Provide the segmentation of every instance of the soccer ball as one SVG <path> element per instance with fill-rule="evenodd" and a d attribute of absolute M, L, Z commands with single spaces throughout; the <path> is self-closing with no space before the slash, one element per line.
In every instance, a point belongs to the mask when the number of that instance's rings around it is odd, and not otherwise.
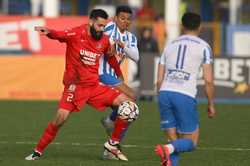
<path fill-rule="evenodd" d="M 127 121 L 131 122 L 137 119 L 139 115 L 139 109 L 137 105 L 133 102 L 129 101 L 126 101 L 124 102 L 119 105 L 118 112 L 119 117 L 122 119 L 129 120 Z"/>

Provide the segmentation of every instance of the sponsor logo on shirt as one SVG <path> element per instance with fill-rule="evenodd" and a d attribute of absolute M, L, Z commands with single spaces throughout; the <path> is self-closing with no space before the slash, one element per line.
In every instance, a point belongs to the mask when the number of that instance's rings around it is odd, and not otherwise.
<path fill-rule="evenodd" d="M 85 64 L 88 65 L 96 65 L 96 59 L 102 55 L 100 54 L 89 51 L 81 49 L 80 52 L 81 61 Z"/>
<path fill-rule="evenodd" d="M 190 73 L 185 72 L 185 71 L 173 69 L 169 69 L 167 75 L 167 79 L 170 81 L 178 82 L 180 83 L 184 81 L 188 81 L 190 78 Z"/>

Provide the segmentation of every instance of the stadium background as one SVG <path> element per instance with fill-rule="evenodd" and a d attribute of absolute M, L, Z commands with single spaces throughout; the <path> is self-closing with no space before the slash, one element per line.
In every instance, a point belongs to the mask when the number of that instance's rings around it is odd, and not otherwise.
<path fill-rule="evenodd" d="M 159 119 L 157 109 L 154 85 L 155 79 L 156 65 L 165 42 L 172 39 L 180 33 L 178 20 L 185 11 L 194 11 L 200 13 L 204 21 L 201 37 L 210 43 L 215 54 L 214 69 L 218 117 L 209 122 L 206 118 L 204 101 L 205 97 L 202 92 L 203 82 L 199 80 L 199 91 L 198 95 L 202 129 L 201 141 L 195 157 L 189 154 L 185 155 L 181 165 L 238 166 L 250 166 L 250 148 L 249 143 L 250 137 L 248 129 L 250 118 L 250 92 L 250 0 L 149 0 L 147 6 L 144 0 L 0 0 L 0 125 L 0 165 L 28 165 L 22 159 L 33 145 L 36 140 L 57 106 L 56 100 L 60 97 L 62 88 L 62 78 L 64 67 L 64 55 L 65 45 L 38 35 L 33 29 L 37 25 L 58 29 L 62 29 L 79 25 L 87 21 L 87 14 L 91 9 L 100 7 L 105 9 L 112 15 L 117 4 L 129 4 L 134 10 L 134 16 L 131 31 L 137 34 L 141 60 L 139 66 L 128 60 L 123 64 L 122 68 L 127 83 L 137 91 L 140 100 L 141 118 L 133 126 L 125 142 L 128 146 L 125 149 L 132 161 L 123 165 L 157 165 L 158 161 L 153 152 L 153 145 L 164 141 L 158 127 Z M 62 133 L 51 147 L 47 158 L 36 165 L 80 165 L 121 165 L 117 162 L 104 162 L 100 160 L 101 146 L 105 139 L 105 134 L 100 127 L 99 120 L 103 115 L 87 107 L 85 111 L 80 113 L 67 125 Z M 158 50 L 145 49 L 146 45 L 140 46 L 144 41 L 143 32 L 149 28 L 152 32 L 149 44 L 153 40 L 157 42 Z M 93 151 L 93 155 L 88 154 L 88 150 Z M 84 124 L 77 129 L 78 124 Z"/>

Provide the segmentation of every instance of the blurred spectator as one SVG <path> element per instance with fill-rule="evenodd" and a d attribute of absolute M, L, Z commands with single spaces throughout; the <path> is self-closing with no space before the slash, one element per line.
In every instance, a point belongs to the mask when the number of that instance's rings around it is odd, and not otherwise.
<path fill-rule="evenodd" d="M 153 35 L 157 41 L 158 47 L 160 52 L 164 51 L 163 50 L 167 35 L 166 31 L 166 27 L 163 15 L 158 15 L 155 20 L 155 21 L 153 25 Z"/>
<path fill-rule="evenodd" d="M 128 5 L 128 0 L 119 0 L 119 5 Z"/>
<path fill-rule="evenodd" d="M 213 12 L 214 8 L 213 10 L 213 5 L 211 0 L 201 0 L 200 5 L 200 9 L 201 17 L 204 22 L 209 22 L 213 21 Z"/>
<path fill-rule="evenodd" d="M 31 15 L 34 16 L 41 16 L 42 14 L 42 0 L 30 0 L 31 6 L 32 7 L 31 10 Z"/>
<path fill-rule="evenodd" d="M 142 35 L 140 39 L 138 45 L 140 53 L 141 52 L 159 53 L 158 52 L 158 47 L 157 42 L 154 38 L 152 34 L 152 29 L 148 28 L 144 28 L 142 32 Z"/>
<path fill-rule="evenodd" d="M 155 16 L 155 11 L 150 4 L 148 0 L 143 0 L 143 4 L 141 8 L 139 9 L 138 10 L 136 14 L 137 18 L 139 19 L 143 19 L 145 22 L 145 20 L 148 21 L 153 20 Z"/>
<path fill-rule="evenodd" d="M 77 8 L 77 14 L 80 15 L 88 15 L 88 11 L 90 3 L 90 0 L 86 0 L 82 1 L 83 0 L 78 0 L 76 1 L 77 3 L 76 2 Z"/>
<path fill-rule="evenodd" d="M 73 4 L 74 4 L 78 5 L 76 1 L 61 0 L 60 1 L 60 14 L 63 15 L 72 15 L 74 12 L 76 15 L 76 11 L 73 10 L 77 10 L 73 8 Z"/>
<path fill-rule="evenodd" d="M 214 3 L 213 4 L 216 12 L 214 13 L 215 15 L 215 20 L 218 20 L 224 23 L 229 23 L 229 13 L 230 15 L 229 7 L 229 3 L 227 2 L 214 1 Z"/>
<path fill-rule="evenodd" d="M 19 1 L 13 0 L 9 0 L 8 3 L 8 10 L 9 8 L 8 13 L 11 14 L 15 15 L 19 14 L 28 15 L 31 13 L 30 6 L 31 6 L 30 1 L 26 0 L 17 0 Z"/>
<path fill-rule="evenodd" d="M 136 77 L 138 79 L 140 78 L 141 68 L 142 67 L 144 62 L 146 61 L 142 61 L 146 59 L 142 57 L 145 56 L 142 54 L 147 53 L 155 53 L 151 55 L 154 55 L 159 52 L 157 43 L 152 34 L 152 29 L 151 29 L 147 27 L 142 30 L 142 33 L 138 43 L 139 53 L 140 51 L 140 57 L 138 65 L 138 71 Z"/>

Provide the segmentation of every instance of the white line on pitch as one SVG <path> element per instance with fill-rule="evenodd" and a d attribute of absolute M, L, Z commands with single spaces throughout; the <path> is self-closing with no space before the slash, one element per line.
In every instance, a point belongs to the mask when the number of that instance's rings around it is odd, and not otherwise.
<path fill-rule="evenodd" d="M 223 147 L 199 147 L 196 149 L 201 150 L 205 150 L 222 151 L 250 151 L 250 148 L 241 148 Z M 53 141 L 52 145 L 63 145 L 80 146 L 103 146 L 103 144 L 89 143 L 85 143 L 85 144 L 77 142 L 70 143 L 54 142 Z M 32 145 L 36 145 L 37 143 L 38 142 L 26 141 L 28 142 L 23 141 L 13 142 L 4 141 L 0 141 L 0 144 L 15 144 Z M 133 145 L 126 144 L 121 146 L 128 148 L 138 148 L 149 149 L 153 149 L 153 146 L 149 146 Z"/>

